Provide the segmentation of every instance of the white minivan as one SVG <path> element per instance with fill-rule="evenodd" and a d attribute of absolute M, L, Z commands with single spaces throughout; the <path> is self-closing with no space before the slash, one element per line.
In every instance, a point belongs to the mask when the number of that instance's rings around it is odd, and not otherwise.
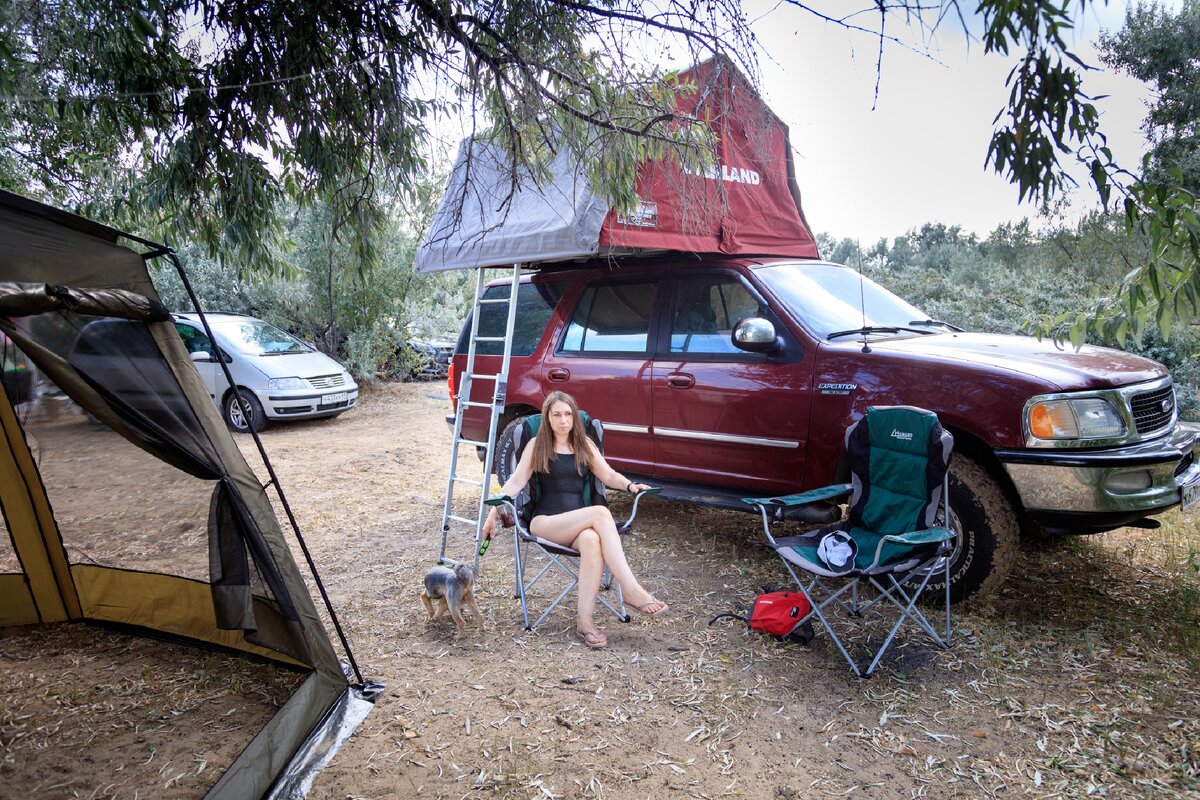
<path fill-rule="evenodd" d="M 257 318 L 233 313 L 205 313 L 218 347 L 213 346 L 197 314 L 173 314 L 176 327 L 205 385 L 229 426 L 236 431 L 261 430 L 265 422 L 338 416 L 356 404 L 359 387 L 349 373 L 337 362 L 291 335 Z M 217 359 L 218 348 L 248 409 L 248 414 L 243 413 Z"/>

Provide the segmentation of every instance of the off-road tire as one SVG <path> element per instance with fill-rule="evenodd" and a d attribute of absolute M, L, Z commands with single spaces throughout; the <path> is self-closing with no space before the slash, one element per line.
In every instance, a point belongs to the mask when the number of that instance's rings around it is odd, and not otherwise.
<path fill-rule="evenodd" d="M 237 433 L 247 433 L 252 430 L 256 432 L 261 431 L 265 424 L 265 414 L 260 403 L 250 391 L 240 390 L 236 393 L 231 391 L 226 394 L 222 404 L 222 414 L 228 426 Z M 249 417 L 244 414 L 237 401 L 237 394 L 240 394 L 248 407 Z"/>
<path fill-rule="evenodd" d="M 499 484 L 503 485 L 514 472 L 516 465 L 516 456 L 515 435 L 524 418 L 523 414 L 512 420 L 506 425 L 498 438 L 498 442 L 494 456 L 493 469 Z"/>
<path fill-rule="evenodd" d="M 952 459 L 949 480 L 950 527 L 959 533 L 950 569 L 950 596 L 953 603 L 990 593 L 1002 583 L 1013 565 L 1019 548 L 1019 524 L 1013 508 L 1004 490 L 978 462 L 961 453 L 955 453 Z M 923 598 L 930 602 L 943 596 L 945 584 L 944 573 L 939 570 L 931 579 Z"/>

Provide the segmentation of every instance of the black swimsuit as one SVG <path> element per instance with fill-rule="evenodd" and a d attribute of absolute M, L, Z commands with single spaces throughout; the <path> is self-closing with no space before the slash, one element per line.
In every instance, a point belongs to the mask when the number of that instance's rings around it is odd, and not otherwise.
<path fill-rule="evenodd" d="M 575 510 L 583 507 L 583 479 L 576 470 L 575 458 L 573 454 L 556 454 L 549 460 L 547 473 L 539 474 L 541 493 L 534 512 L 534 516 L 553 515 Z"/>

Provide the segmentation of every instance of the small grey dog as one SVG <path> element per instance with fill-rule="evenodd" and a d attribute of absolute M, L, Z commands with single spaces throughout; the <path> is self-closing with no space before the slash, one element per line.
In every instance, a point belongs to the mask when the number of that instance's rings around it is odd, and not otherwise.
<path fill-rule="evenodd" d="M 458 628 L 458 635 L 465 633 L 465 621 L 462 613 L 463 607 L 469 608 L 476 618 L 480 632 L 484 630 L 483 618 L 474 598 L 473 587 L 476 577 L 475 569 L 470 564 L 458 564 L 452 568 L 440 565 L 431 568 L 424 578 L 424 587 L 420 597 L 430 620 L 440 619 L 448 610 Z M 438 601 L 438 607 L 435 612 L 434 601 Z"/>

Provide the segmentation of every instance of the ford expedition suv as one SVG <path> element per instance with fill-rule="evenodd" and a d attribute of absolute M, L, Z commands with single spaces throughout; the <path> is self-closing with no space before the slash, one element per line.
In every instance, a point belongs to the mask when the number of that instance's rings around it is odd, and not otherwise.
<path fill-rule="evenodd" d="M 967 332 L 927 315 L 849 268 L 821 261 L 679 256 L 542 272 L 522 277 L 502 426 L 539 409 L 548 391 L 564 389 L 606 427 L 606 457 L 625 475 L 665 486 L 668 498 L 739 508 L 738 497 L 796 493 L 844 480 L 843 431 L 872 405 L 911 404 L 933 410 L 956 438 L 950 482 L 950 526 L 960 531 L 951 569 L 951 592 L 956 601 L 995 588 L 1012 565 L 1021 531 L 1049 534 L 1098 532 L 1128 525 L 1156 527 L 1153 516 L 1177 505 L 1189 508 L 1200 498 L 1200 426 L 1179 422 L 1171 376 L 1162 365 L 1141 357 L 1099 347 L 1073 348 L 1025 337 Z M 479 336 L 504 336 L 506 304 L 483 305 Z M 469 319 L 457 347 L 450 378 L 451 399 L 457 402 L 467 354 Z M 487 408 L 470 407 L 464 417 L 463 436 L 480 442 L 487 436 Z M 479 342 L 475 373 L 498 372 L 502 343 Z M 474 381 L 471 399 L 488 405 L 494 383 Z M 827 519 L 837 508 L 808 508 L 808 521 Z M 489 286 L 486 298 L 508 297 L 507 281 Z M 507 475 L 502 433 L 498 471 Z"/>

